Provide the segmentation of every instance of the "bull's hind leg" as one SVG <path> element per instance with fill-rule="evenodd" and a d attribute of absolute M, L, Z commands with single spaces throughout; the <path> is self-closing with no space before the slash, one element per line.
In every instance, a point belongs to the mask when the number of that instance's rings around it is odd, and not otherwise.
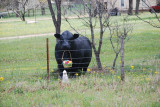
<path fill-rule="evenodd" d="M 85 64 L 84 66 L 83 64 L 83 69 L 82 74 L 84 75 L 87 71 L 87 67 L 88 69 L 89 64 Z"/>

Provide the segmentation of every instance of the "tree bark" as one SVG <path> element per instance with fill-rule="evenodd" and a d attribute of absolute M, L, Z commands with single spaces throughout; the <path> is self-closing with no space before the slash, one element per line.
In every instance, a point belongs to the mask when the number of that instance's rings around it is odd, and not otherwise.
<path fill-rule="evenodd" d="M 124 38 L 125 37 L 121 36 L 121 80 L 124 81 L 125 79 L 124 66 Z"/>
<path fill-rule="evenodd" d="M 135 14 L 138 15 L 139 13 L 139 8 L 140 0 L 136 0 L 136 9 Z"/>
<path fill-rule="evenodd" d="M 133 15 L 133 0 L 129 0 L 129 4 L 128 15 Z"/>

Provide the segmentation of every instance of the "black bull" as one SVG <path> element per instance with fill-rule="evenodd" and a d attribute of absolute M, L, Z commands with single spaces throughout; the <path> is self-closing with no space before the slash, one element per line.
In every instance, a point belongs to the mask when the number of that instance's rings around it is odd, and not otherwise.
<path fill-rule="evenodd" d="M 63 73 L 62 73 L 64 69 L 71 75 L 69 76 L 74 76 L 76 72 L 77 73 L 80 75 L 82 72 L 80 71 L 86 72 L 92 57 L 92 49 L 91 44 L 88 38 L 83 36 L 81 37 L 79 37 L 79 34 L 72 34 L 72 33 L 68 31 L 65 31 L 61 34 L 55 34 L 55 36 L 58 40 L 58 41 L 55 48 L 55 57 L 58 65 L 59 73 L 60 77 L 62 77 Z M 64 68 L 62 62 L 63 64 L 63 60 L 72 60 L 73 64 L 72 63 L 72 67 L 68 68 Z"/>

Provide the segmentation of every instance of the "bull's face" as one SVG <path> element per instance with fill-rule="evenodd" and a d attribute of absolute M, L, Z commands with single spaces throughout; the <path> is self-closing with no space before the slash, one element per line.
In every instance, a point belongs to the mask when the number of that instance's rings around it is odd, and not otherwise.
<path fill-rule="evenodd" d="M 59 41 L 60 46 L 62 50 L 70 50 L 71 49 L 73 40 L 79 37 L 79 34 L 74 34 L 74 35 L 70 32 L 68 31 L 66 31 L 61 34 L 56 34 L 54 35 Z"/>

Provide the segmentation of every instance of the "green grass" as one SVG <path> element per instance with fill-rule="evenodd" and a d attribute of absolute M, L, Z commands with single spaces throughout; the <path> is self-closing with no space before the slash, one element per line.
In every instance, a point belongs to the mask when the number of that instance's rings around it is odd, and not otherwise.
<path fill-rule="evenodd" d="M 12 107 L 19 106 L 68 106 L 103 106 L 101 107 L 110 106 L 129 106 L 133 107 L 138 106 L 146 106 L 146 107 L 150 106 L 159 107 L 160 103 L 158 98 L 160 97 L 159 92 L 160 84 L 158 79 L 159 75 L 155 74 L 150 74 L 147 70 L 148 74 L 146 75 L 141 75 L 137 73 L 133 72 L 126 73 L 126 79 L 125 83 L 121 82 L 117 74 L 103 74 L 89 73 L 88 75 L 74 79 L 70 79 L 70 84 L 61 84 L 59 80 L 55 80 L 51 77 L 50 83 L 46 81 L 45 76 L 40 75 L 24 76 L 24 78 L 12 78 L 12 80 L 5 80 L 1 85 L 1 105 L 4 106 L 14 106 Z"/>
<path fill-rule="evenodd" d="M 61 80 L 58 79 L 56 73 L 52 70 L 57 68 L 57 66 L 54 55 L 55 37 L 51 35 L 40 37 L 35 37 L 19 39 L 4 40 L 0 40 L 0 77 L 4 77 L 4 81 L 0 81 L 0 106 L 4 107 L 13 106 L 13 107 L 22 106 L 26 107 L 31 106 L 83 106 L 87 107 L 92 106 L 100 107 L 113 106 L 129 106 L 134 107 L 138 106 L 153 107 L 160 107 L 160 100 L 159 102 L 160 95 L 160 50 L 160 33 L 159 29 L 151 27 L 151 26 L 140 21 L 133 21 L 132 19 L 131 23 L 134 23 L 134 30 L 130 35 L 131 39 L 129 41 L 125 41 L 125 82 L 120 82 L 120 55 L 117 62 L 117 71 L 110 70 L 115 55 L 111 47 L 109 39 L 109 31 L 105 32 L 101 53 L 101 59 L 103 67 L 108 67 L 102 72 L 97 72 L 95 67 L 96 65 L 95 57 L 94 54 L 91 63 L 89 67 L 92 70 L 84 76 L 79 77 L 74 79 L 70 79 L 70 81 L 68 85 L 61 84 Z M 54 32 L 53 24 L 50 19 L 44 21 L 40 21 L 36 24 L 26 24 L 23 22 L 16 22 L 0 23 L 0 37 L 20 36 L 21 35 L 34 34 Z M 46 78 L 47 77 L 46 70 L 46 38 L 49 38 L 50 66 L 50 81 L 48 82 Z M 76 19 L 72 19 L 71 21 L 73 25 L 79 29 L 84 35 L 82 23 Z M 65 21 L 62 21 L 62 30 L 71 30 Z M 88 29 L 86 29 L 86 36 L 90 38 Z M 98 31 L 96 34 L 96 43 L 98 43 Z M 134 69 L 131 69 L 130 65 L 134 65 Z M 143 17 L 147 17 L 145 14 Z"/>

